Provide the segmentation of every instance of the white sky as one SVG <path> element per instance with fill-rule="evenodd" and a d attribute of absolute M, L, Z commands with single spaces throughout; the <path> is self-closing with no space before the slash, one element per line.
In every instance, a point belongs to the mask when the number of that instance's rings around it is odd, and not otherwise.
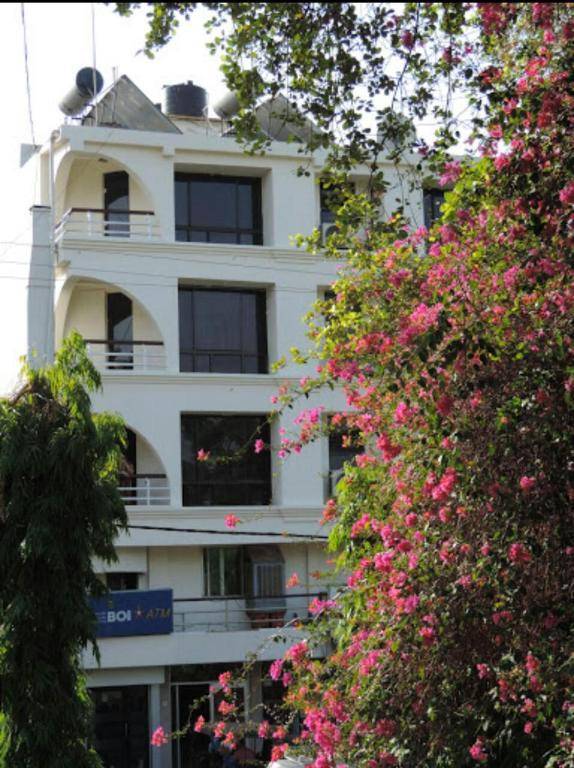
<path fill-rule="evenodd" d="M 209 13 L 200 7 L 189 22 L 183 21 L 173 40 L 151 59 L 138 52 L 143 46 L 146 28 L 145 7 L 129 18 L 121 18 L 103 3 L 94 3 L 96 36 L 96 65 L 104 78 L 105 88 L 113 82 L 113 68 L 117 67 L 118 75 L 126 74 L 155 102 L 162 101 L 162 86 L 192 80 L 206 89 L 212 104 L 226 92 L 216 58 L 206 50 L 207 35 L 202 27 Z M 25 3 L 31 100 L 36 143 L 44 143 L 52 130 L 65 121 L 57 104 L 73 85 L 77 71 L 81 68 L 92 65 L 92 3 Z M 20 143 L 32 143 L 28 109 L 25 72 L 23 34 L 20 3 L 5 3 L 0 6 L 0 29 L 4 32 L 0 51 L 0 69 L 4 74 L 2 80 L 3 118 L 0 130 L 0 166 L 5 172 L 17 168 Z M 433 133 L 431 127 L 418 134 Z"/>
<path fill-rule="evenodd" d="M 106 88 L 113 82 L 113 68 L 117 67 L 119 75 L 126 74 L 155 102 L 162 101 L 162 86 L 192 80 L 207 89 L 212 103 L 226 92 L 216 59 L 205 48 L 207 37 L 202 27 L 207 14 L 202 8 L 194 14 L 191 22 L 183 22 L 174 39 L 151 60 L 138 52 L 143 46 L 146 27 L 145 10 L 137 12 L 130 18 L 123 18 L 114 13 L 111 7 L 95 2 L 96 64 L 104 79 Z M 33 120 L 37 144 L 44 142 L 52 130 L 64 122 L 64 115 L 58 110 L 58 103 L 73 85 L 77 70 L 92 65 L 92 20 L 90 3 L 25 3 L 28 55 Z M 1 126 L 0 163 L 12 165 L 19 160 L 19 143 L 32 143 L 28 111 L 24 59 L 24 47 L 20 3 L 0 4 L 0 27 L 3 39 L 0 48 L 0 71 L 4 73 L 2 80 L 3 121 Z"/>

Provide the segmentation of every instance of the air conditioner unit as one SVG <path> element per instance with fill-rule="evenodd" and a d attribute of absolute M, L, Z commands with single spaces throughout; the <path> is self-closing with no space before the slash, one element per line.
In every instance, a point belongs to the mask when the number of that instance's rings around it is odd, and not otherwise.
<path fill-rule="evenodd" d="M 333 223 L 322 223 L 321 227 L 322 237 L 322 243 L 325 244 L 328 237 L 332 235 L 337 233 L 337 226 Z"/>

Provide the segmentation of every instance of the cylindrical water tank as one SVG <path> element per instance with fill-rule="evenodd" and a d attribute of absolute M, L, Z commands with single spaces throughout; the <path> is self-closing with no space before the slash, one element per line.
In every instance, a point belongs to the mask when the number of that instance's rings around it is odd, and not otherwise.
<path fill-rule="evenodd" d="M 239 101 L 237 95 L 232 92 L 228 92 L 212 106 L 218 116 L 224 120 L 228 120 L 234 116 L 239 111 L 240 107 Z"/>
<path fill-rule="evenodd" d="M 75 85 L 66 95 L 59 104 L 60 111 L 69 116 L 74 116 L 79 114 L 98 93 L 102 90 L 104 82 L 102 76 L 99 71 L 91 67 L 88 67 L 80 69 L 76 76 Z"/>
<path fill-rule="evenodd" d="M 205 89 L 196 85 L 191 81 L 174 85 L 165 86 L 163 112 L 168 115 L 194 117 L 200 117 L 204 116 L 207 105 L 207 93 Z"/>

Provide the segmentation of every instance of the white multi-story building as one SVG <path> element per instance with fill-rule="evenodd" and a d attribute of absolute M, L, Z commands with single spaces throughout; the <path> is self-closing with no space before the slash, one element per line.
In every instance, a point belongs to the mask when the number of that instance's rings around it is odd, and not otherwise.
<path fill-rule="evenodd" d="M 246 156 L 224 121 L 205 118 L 202 91 L 189 84 L 167 94 L 183 114 L 165 114 L 127 78 L 121 77 L 84 118 L 60 126 L 42 148 L 29 148 L 12 198 L 13 217 L 3 225 L 0 300 L 3 332 L 0 348 L 2 391 L 9 392 L 16 383 L 21 355 L 48 362 L 71 329 L 81 332 L 104 383 L 93 408 L 121 413 L 130 431 L 121 488 L 133 527 L 117 541 L 117 564 L 97 566 L 113 592 L 105 608 L 100 665 L 87 653 L 84 661 L 96 705 L 96 743 L 109 768 L 186 768 L 206 764 L 206 737 L 193 732 L 170 747 L 150 748 L 150 732 L 160 724 L 169 732 L 186 724 L 191 709 L 215 720 L 218 696 L 209 691 L 221 672 L 243 662 L 248 654 L 259 653 L 244 685 L 245 710 L 255 720 L 279 693 L 264 676 L 266 664 L 284 653 L 285 644 L 270 642 L 280 626 L 295 618 L 306 619 L 312 597 L 334 588 L 315 574 L 328 570 L 319 517 L 328 492 L 330 471 L 339 468 L 345 453 L 324 439 L 282 462 L 273 450 L 252 451 L 254 435 L 276 448 L 282 428 L 292 430 L 293 410 L 268 427 L 265 421 L 278 386 L 298 380 L 310 371 L 290 362 L 276 374 L 269 366 L 293 347 L 306 348 L 304 315 L 335 279 L 337 264 L 295 248 L 290 237 L 329 223 L 320 201 L 321 160 L 300 153 L 301 144 L 285 141 L 291 129 L 267 104 L 259 112 L 260 125 L 274 139 L 266 156 Z M 411 194 L 406 201 L 414 221 L 423 221 L 423 193 L 406 193 L 396 182 L 387 192 L 386 206 L 395 209 L 397 195 Z M 197 462 L 198 450 L 236 457 L 228 463 Z M 321 396 L 326 412 L 346 407 L 341 393 Z M 232 533 L 223 522 L 231 512 L 243 521 Z M 288 590 L 285 581 L 296 571 L 300 585 Z M 154 619 L 145 630 L 137 620 L 144 614 Z M 360 187 L 367 175 L 358 170 L 353 181 Z M 286 641 L 301 637 L 301 630 L 290 629 Z M 304 162 L 310 175 L 296 173 Z"/>

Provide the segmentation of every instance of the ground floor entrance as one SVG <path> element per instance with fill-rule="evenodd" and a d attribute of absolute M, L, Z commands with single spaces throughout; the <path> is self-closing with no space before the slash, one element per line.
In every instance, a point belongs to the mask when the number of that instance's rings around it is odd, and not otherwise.
<path fill-rule="evenodd" d="M 95 717 L 94 727 L 95 735 L 95 747 L 103 762 L 105 768 L 149 768 L 148 688 L 146 685 L 94 688 L 91 692 L 94 703 Z"/>

